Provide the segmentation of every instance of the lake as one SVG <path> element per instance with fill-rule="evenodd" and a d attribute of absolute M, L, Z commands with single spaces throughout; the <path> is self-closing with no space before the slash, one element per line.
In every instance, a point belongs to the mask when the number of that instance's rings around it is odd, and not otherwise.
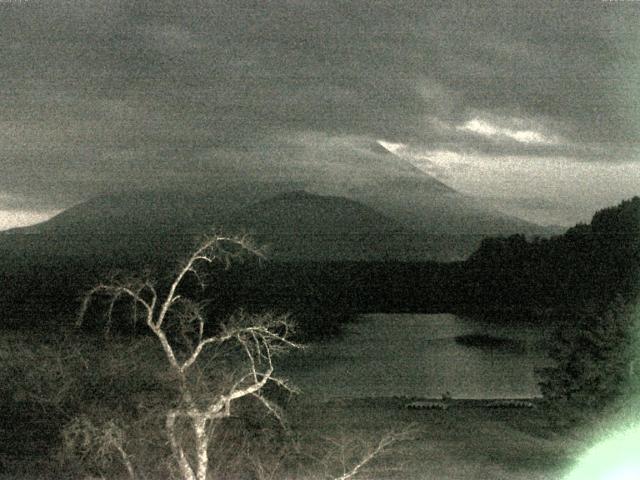
<path fill-rule="evenodd" d="M 311 345 L 303 352 L 297 352 L 279 362 L 277 369 L 302 390 L 304 394 L 323 399 L 386 396 L 439 397 L 448 390 L 454 398 L 528 398 L 540 396 L 534 369 L 549 364 L 543 349 L 543 335 L 534 326 L 528 325 L 514 327 L 461 318 L 451 314 L 369 314 L 360 316 L 357 322 L 347 325 L 343 336 L 320 344 Z M 456 341 L 455 336 L 485 334 L 512 341 L 519 347 L 465 345 Z"/>

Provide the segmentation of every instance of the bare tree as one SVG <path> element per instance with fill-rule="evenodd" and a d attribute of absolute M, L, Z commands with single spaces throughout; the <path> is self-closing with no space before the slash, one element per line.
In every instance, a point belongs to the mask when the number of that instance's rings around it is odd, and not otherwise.
<path fill-rule="evenodd" d="M 290 337 L 292 326 L 287 316 L 276 316 L 269 314 L 253 316 L 241 312 L 219 326 L 216 334 L 206 335 L 204 306 L 183 294 L 180 289 L 187 277 L 191 275 L 204 287 L 202 267 L 219 261 L 227 267 L 233 259 L 245 254 L 263 255 L 246 237 L 212 236 L 205 239 L 177 271 L 165 295 L 160 296 L 153 282 L 148 279 L 133 277 L 118 281 L 98 284 L 87 293 L 83 300 L 78 322 L 82 324 L 92 300 L 97 297 L 106 297 L 107 323 L 111 323 L 116 304 L 121 301 L 131 302 L 133 321 L 142 320 L 160 343 L 169 367 L 179 384 L 180 398 L 175 407 L 168 410 L 165 416 L 165 427 L 172 453 L 182 480 L 206 480 L 209 463 L 208 449 L 212 436 L 212 423 L 231 415 L 234 402 L 246 397 L 253 397 L 262 403 L 271 414 L 281 419 L 279 408 L 263 395 L 262 391 L 268 383 L 274 383 L 288 390 L 292 390 L 285 380 L 275 376 L 273 361 L 275 355 L 288 349 L 300 348 Z M 206 354 L 213 357 L 229 353 L 224 347 L 235 346 L 243 358 L 243 369 L 237 370 L 229 386 L 221 391 L 202 393 L 195 385 L 191 374 L 196 364 Z M 187 425 L 194 441 L 188 443 L 179 432 Z M 177 326 L 180 335 L 168 333 Z M 129 463 L 126 468 L 133 477 L 132 468 Z"/>
<path fill-rule="evenodd" d="M 207 334 L 205 303 L 192 300 L 185 287 L 187 277 L 192 277 L 204 288 L 204 267 L 218 262 L 227 268 L 235 258 L 248 254 L 262 258 L 262 253 L 247 237 L 208 236 L 178 269 L 166 289 L 166 293 L 160 294 L 154 281 L 145 276 L 131 276 L 96 285 L 84 296 L 77 324 L 83 324 L 93 299 L 105 300 L 106 328 L 110 327 L 119 303 L 129 303 L 133 322 L 143 322 L 159 342 L 168 368 L 178 385 L 179 397 L 173 406 L 163 411 L 165 432 L 172 455 L 172 468 L 181 480 L 206 480 L 210 470 L 209 446 L 214 439 L 221 439 L 215 435 L 215 422 L 231 416 L 235 403 L 244 398 L 256 398 L 269 413 L 282 422 L 281 409 L 264 395 L 264 388 L 271 383 L 291 392 L 296 390 L 274 372 L 274 355 L 302 347 L 291 339 L 293 326 L 287 315 L 249 315 L 241 311 L 215 328 L 215 334 Z M 343 442 L 328 439 L 328 448 L 323 455 L 303 454 L 322 470 L 321 479 L 348 480 L 361 474 L 364 467 L 395 443 L 408 437 L 408 431 L 388 433 L 372 444 L 353 438 Z M 132 480 L 138 477 L 133 459 L 125 450 L 125 432 L 112 421 L 96 425 L 85 417 L 79 417 L 65 431 L 65 442 L 86 457 L 91 449 L 101 458 L 118 458 Z M 256 457 L 250 459 L 259 478 L 280 478 L 274 475 L 289 475 L 282 470 L 285 456 L 300 454 L 300 448 L 286 448 L 266 465 Z M 232 362 L 233 371 L 225 381 L 213 388 L 202 380 L 202 373 L 209 374 L 215 360 Z"/>
<path fill-rule="evenodd" d="M 307 452 L 303 455 L 312 460 L 312 467 L 320 472 L 309 472 L 303 478 L 316 478 L 320 480 L 349 480 L 365 476 L 372 479 L 371 471 L 367 472 L 369 467 L 392 449 L 398 443 L 415 438 L 418 433 L 418 429 L 413 423 L 404 428 L 385 432 L 375 440 L 347 434 L 322 438 L 322 443 L 314 445 L 314 450 L 303 449 Z"/>
<path fill-rule="evenodd" d="M 387 431 L 376 439 L 368 439 L 349 433 L 344 433 L 340 435 L 321 437 L 311 434 L 312 438 L 300 439 L 292 444 L 286 445 L 275 455 L 270 456 L 265 464 L 261 458 L 254 456 L 247 459 L 254 467 L 254 473 L 258 480 L 302 479 L 309 480 L 350 480 L 363 477 L 373 479 L 371 465 L 382 458 L 383 454 L 390 452 L 397 443 L 416 438 L 419 432 L 415 425 L 411 424 L 402 429 Z M 297 459 L 293 468 L 295 474 L 287 470 L 285 464 L 292 458 Z"/>

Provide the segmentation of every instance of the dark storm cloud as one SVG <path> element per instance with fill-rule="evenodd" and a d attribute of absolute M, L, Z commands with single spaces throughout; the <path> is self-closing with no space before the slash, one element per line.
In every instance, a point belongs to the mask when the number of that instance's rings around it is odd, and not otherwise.
<path fill-rule="evenodd" d="M 274 2 L 210 1 L 27 0 L 0 3 L 0 30 L 2 37 L 0 111 L 0 151 L 3 173 L 0 191 L 34 197 L 47 204 L 62 205 L 110 188 L 189 184 L 189 175 L 201 178 L 208 162 L 238 151 L 238 160 L 263 158 L 279 139 L 285 144 L 301 132 L 365 138 L 471 150 L 498 155 L 571 155 L 586 159 L 606 160 L 634 154 L 638 139 L 638 27 L 640 7 L 632 2 L 464 2 L 288 1 Z M 501 124 L 507 131 L 525 131 L 519 120 L 561 140 L 539 145 L 496 134 L 491 138 L 457 128 L 476 117 Z"/>

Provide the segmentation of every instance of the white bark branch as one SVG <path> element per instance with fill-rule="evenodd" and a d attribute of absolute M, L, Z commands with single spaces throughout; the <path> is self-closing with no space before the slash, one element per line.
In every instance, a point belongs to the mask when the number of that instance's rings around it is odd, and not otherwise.
<path fill-rule="evenodd" d="M 131 280 L 98 285 L 89 291 L 82 302 L 78 323 L 82 322 L 94 297 L 104 295 L 108 297 L 107 316 L 110 325 L 116 303 L 127 297 L 133 302 L 133 319 L 137 320 L 139 305 L 146 312 L 145 319 L 147 325 L 159 341 L 169 365 L 178 378 L 181 398 L 177 407 L 166 413 L 165 427 L 172 453 L 177 464 L 182 480 L 206 480 L 208 468 L 208 447 L 212 421 L 231 415 L 232 403 L 244 397 L 253 396 L 272 414 L 282 422 L 282 417 L 276 405 L 259 393 L 271 381 L 293 392 L 285 381 L 274 377 L 273 354 L 282 350 L 300 347 L 287 338 L 291 331 L 291 326 L 285 317 L 276 317 L 269 315 L 251 317 L 241 312 L 221 327 L 219 334 L 204 339 L 205 319 L 202 306 L 183 296 L 179 291 L 186 276 L 191 272 L 202 285 L 202 278 L 197 269 L 199 263 L 211 264 L 218 261 L 225 265 L 245 252 L 261 257 L 262 253 L 245 237 L 214 236 L 205 240 L 178 270 L 170 284 L 166 294 L 160 302 L 155 286 L 149 281 Z M 209 398 L 192 391 L 190 371 L 208 346 L 215 345 L 219 348 L 224 344 L 233 345 L 243 353 L 248 365 L 246 370 L 225 393 Z M 187 454 L 185 445 L 179 435 L 176 424 L 181 417 L 190 425 L 196 450 Z M 167 333 L 167 324 L 178 322 L 186 346 L 178 347 Z M 235 250 L 229 250 L 231 244 Z"/>
<path fill-rule="evenodd" d="M 174 410 L 167 413 L 165 425 L 167 434 L 169 438 L 170 446 L 179 468 L 182 480 L 196 480 L 194 472 L 181 445 L 176 438 L 175 426 L 179 413 Z"/>

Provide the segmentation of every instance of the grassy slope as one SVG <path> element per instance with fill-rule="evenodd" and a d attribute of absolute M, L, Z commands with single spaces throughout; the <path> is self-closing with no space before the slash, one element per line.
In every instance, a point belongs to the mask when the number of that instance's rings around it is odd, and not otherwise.
<path fill-rule="evenodd" d="M 399 398 L 386 398 L 317 402 L 301 394 L 288 402 L 286 414 L 294 432 L 303 438 L 306 450 L 318 451 L 323 438 L 346 438 L 349 442 L 374 442 L 386 431 L 398 431 L 415 424 L 418 432 L 414 438 L 399 444 L 389 453 L 370 465 L 364 478 L 387 479 L 550 479 L 559 477 L 559 472 L 571 465 L 580 447 L 579 442 L 560 436 L 550 437 L 543 427 L 545 422 L 540 410 L 512 410 L 454 407 L 444 411 L 417 411 L 404 408 L 407 401 Z M 159 363 L 139 349 L 145 347 L 127 346 L 119 361 L 114 354 L 113 346 L 103 350 L 68 337 L 63 344 L 54 338 L 23 337 L 15 333 L 1 335 L 0 350 L 2 358 L 2 401 L 3 421 L 0 429 L 3 437 L 1 478 L 38 476 L 55 465 L 47 455 L 56 451 L 60 441 L 59 430 L 65 421 L 65 412 L 57 412 L 53 405 L 39 409 L 38 404 L 16 397 L 21 385 L 47 393 L 47 388 L 57 392 L 55 359 L 57 349 L 61 349 L 69 364 L 76 364 L 76 375 L 90 375 L 72 390 L 73 395 L 87 396 L 77 390 L 91 388 L 87 392 L 92 411 L 104 408 L 106 416 L 114 408 L 107 403 L 128 394 L 131 390 L 121 382 L 128 375 L 139 390 L 167 396 L 156 387 L 140 380 L 146 368 L 157 371 Z M 68 355 L 81 350 L 94 371 L 89 374 L 78 359 L 71 361 Z M 135 372 L 125 365 L 124 360 L 135 358 Z M 75 402 L 71 401 L 60 405 L 65 410 Z M 37 376 L 44 375 L 45 382 Z"/>
<path fill-rule="evenodd" d="M 572 464 L 581 447 L 579 441 L 563 436 L 551 436 L 544 429 L 545 420 L 539 410 L 464 408 L 451 408 L 446 411 L 435 410 L 417 411 L 404 408 L 406 399 L 382 399 L 344 400 L 310 404 L 300 397 L 290 408 L 289 414 L 299 430 L 316 432 L 320 435 L 337 438 L 342 436 L 373 440 L 385 430 L 400 430 L 415 424 L 418 432 L 414 439 L 397 444 L 392 452 L 370 466 L 368 478 L 385 479 L 452 479 L 461 480 L 494 479 L 516 480 L 555 479 Z"/>

